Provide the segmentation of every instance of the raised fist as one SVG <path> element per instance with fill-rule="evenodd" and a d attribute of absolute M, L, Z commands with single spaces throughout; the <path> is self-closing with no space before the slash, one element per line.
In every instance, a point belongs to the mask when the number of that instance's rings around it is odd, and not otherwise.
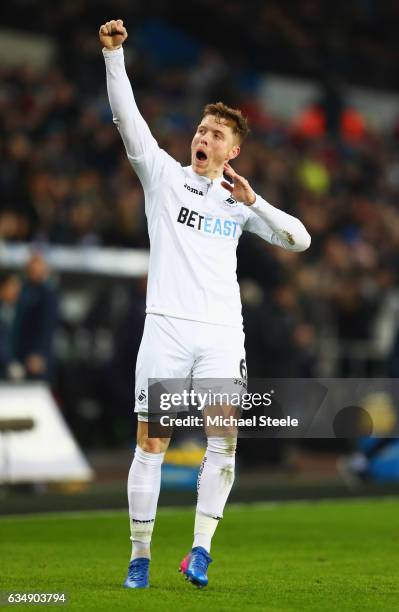
<path fill-rule="evenodd" d="M 107 22 L 100 27 L 99 34 L 99 38 L 102 46 L 108 49 L 112 50 L 120 48 L 121 46 L 128 36 L 127 31 L 123 24 L 123 20 L 117 19 L 119 20 L 112 20 Z"/>

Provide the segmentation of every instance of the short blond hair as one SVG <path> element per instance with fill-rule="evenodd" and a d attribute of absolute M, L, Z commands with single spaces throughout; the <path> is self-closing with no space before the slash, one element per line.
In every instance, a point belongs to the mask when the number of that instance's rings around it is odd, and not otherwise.
<path fill-rule="evenodd" d="M 234 134 L 238 136 L 240 144 L 243 142 L 250 132 L 246 117 L 245 118 L 240 110 L 229 107 L 222 102 L 218 102 L 216 103 L 211 103 L 206 105 L 203 110 L 203 118 L 208 115 L 214 116 L 217 119 L 225 119 L 227 123 L 232 130 Z"/>

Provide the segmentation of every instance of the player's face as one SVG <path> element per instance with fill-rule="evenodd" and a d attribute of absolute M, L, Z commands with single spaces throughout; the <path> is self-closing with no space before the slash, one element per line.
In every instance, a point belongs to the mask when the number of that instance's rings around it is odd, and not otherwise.
<path fill-rule="evenodd" d="M 197 174 L 213 178 L 223 173 L 223 164 L 228 161 L 234 158 L 239 154 L 240 150 L 237 137 L 233 132 L 231 127 L 227 124 L 225 119 L 216 117 L 212 115 L 207 115 L 202 120 L 197 129 L 192 141 L 191 148 L 192 168 Z"/>

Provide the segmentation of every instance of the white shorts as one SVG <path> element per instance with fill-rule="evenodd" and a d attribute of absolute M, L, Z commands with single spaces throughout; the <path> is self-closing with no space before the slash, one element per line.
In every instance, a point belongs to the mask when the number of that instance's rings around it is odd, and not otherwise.
<path fill-rule="evenodd" d="M 148 379 L 225 379 L 246 378 L 246 368 L 244 343 L 245 337 L 241 328 L 218 325 L 161 315 L 147 314 L 142 338 L 137 358 L 135 392 L 135 412 L 139 413 L 139 421 L 146 421 L 148 410 Z"/>

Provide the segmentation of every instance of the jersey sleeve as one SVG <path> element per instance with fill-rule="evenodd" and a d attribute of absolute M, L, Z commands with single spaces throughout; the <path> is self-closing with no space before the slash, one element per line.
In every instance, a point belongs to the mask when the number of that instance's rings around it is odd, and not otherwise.
<path fill-rule="evenodd" d="M 256 234 L 273 245 L 277 245 L 287 250 L 300 252 L 305 250 L 310 246 L 311 238 L 306 229 L 300 220 L 271 205 L 257 194 L 255 203 L 248 208 L 248 218 L 243 229 Z"/>
<path fill-rule="evenodd" d="M 164 150 L 159 147 L 148 126 L 138 109 L 130 82 L 125 68 L 123 48 L 115 50 L 103 49 L 106 69 L 106 76 L 108 96 L 113 116 L 113 121 L 120 133 L 130 162 L 137 174 L 145 191 L 150 191 L 161 182 L 166 169 L 169 163 L 176 163 Z"/>

